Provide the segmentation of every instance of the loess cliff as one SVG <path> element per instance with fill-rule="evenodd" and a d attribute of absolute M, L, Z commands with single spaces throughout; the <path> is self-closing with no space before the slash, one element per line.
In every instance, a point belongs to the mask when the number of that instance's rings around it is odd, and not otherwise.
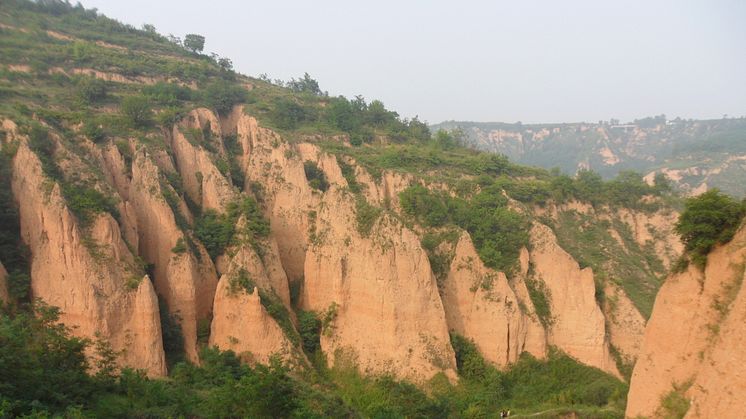
<path fill-rule="evenodd" d="M 13 160 L 13 191 L 18 205 L 23 241 L 31 251 L 31 294 L 63 310 L 61 320 L 81 336 L 110 342 L 122 366 L 146 369 L 153 376 L 167 373 L 160 321 L 179 325 L 185 357 L 199 363 L 199 349 L 207 345 L 235 351 L 246 361 L 266 363 L 275 354 L 301 366 L 308 362 L 299 342 L 297 310 L 311 311 L 324 320 L 319 343 L 331 366 L 339 359 L 351 361 L 367 374 L 388 374 L 422 383 L 440 372 L 456 381 L 456 363 L 449 335 L 453 332 L 473 341 L 488 361 L 503 368 L 517 361 L 524 352 L 543 359 L 552 345 L 581 362 L 621 377 L 619 367 L 635 362 L 646 320 L 610 269 L 601 281 L 562 247 L 555 231 L 568 214 L 615 222 L 616 228 L 632 232 L 632 242 L 643 246 L 652 241 L 651 231 L 670 235 L 670 217 L 629 210 L 616 217 L 610 210 L 577 203 L 536 207 L 515 202 L 534 221 L 516 269 L 506 273 L 484 265 L 468 231 L 458 229 L 458 239 L 439 248 L 448 255 L 445 272 L 434 272 L 431 252 L 420 243 L 427 231 L 408 222 L 398 196 L 410 187 L 423 184 L 432 191 L 449 190 L 448 184 L 424 182 L 409 174 L 388 169 L 379 176 L 357 162 L 354 155 L 327 152 L 314 142 L 290 142 L 238 106 L 221 118 L 206 108 L 195 109 L 172 127 L 145 142 L 134 138 L 114 139 L 73 152 L 62 139 L 50 133 L 59 179 L 46 175 L 28 137 L 7 120 L 6 144 L 18 144 Z M 84 225 L 68 208 L 61 188 L 92 163 L 101 168 L 90 182 L 116 202 L 116 217 L 102 211 Z M 208 228 L 229 228 L 236 236 L 216 253 L 199 226 L 207 219 L 223 221 Z M 653 247 L 666 266 L 681 248 L 673 238 L 670 245 Z M 257 217 L 266 217 L 269 229 L 263 235 L 252 229 Z M 238 209 L 246 198 L 257 206 L 252 214 Z M 366 226 L 360 226 L 363 211 L 372 214 Z M 324 188 L 312 182 L 312 176 L 323 176 Z M 620 246 L 632 246 L 608 229 Z M 321 174 L 308 175 L 309 164 Z"/>
<path fill-rule="evenodd" d="M 708 256 L 704 271 L 693 265 L 683 272 L 673 274 L 668 278 L 657 296 L 654 310 L 646 329 L 639 358 L 632 375 L 626 415 L 630 417 L 666 417 L 674 400 L 684 401 L 686 418 L 742 418 L 746 403 L 746 376 L 743 365 L 746 360 L 746 331 L 743 326 L 746 313 L 746 290 L 743 286 L 746 251 L 746 229 L 740 228 L 732 241 L 713 250 Z"/>

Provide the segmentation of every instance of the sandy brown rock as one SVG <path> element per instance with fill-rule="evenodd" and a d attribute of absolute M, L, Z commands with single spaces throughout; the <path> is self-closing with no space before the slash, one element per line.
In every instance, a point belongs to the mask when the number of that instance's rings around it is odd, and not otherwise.
<path fill-rule="evenodd" d="M 0 264 L 0 304 L 5 304 L 9 303 L 10 299 L 8 291 L 7 280 L 7 276 L 8 274 L 1 262 Z"/>
<path fill-rule="evenodd" d="M 354 229 L 355 223 L 353 205 L 337 189 L 327 192 L 325 203 L 319 210 L 316 229 L 317 239 L 309 249 L 305 261 L 305 279 L 301 299 L 302 307 L 323 313 L 336 306 L 336 314 L 322 335 L 322 349 L 330 356 L 332 365 L 336 354 L 341 353 L 354 357 L 362 371 L 376 374 L 387 373 L 421 383 L 440 371 L 455 379 L 455 358 L 450 343 L 443 307 L 427 257 L 416 235 L 387 217 L 380 218 L 369 238 L 360 236 Z"/>
<path fill-rule="evenodd" d="M 549 227 L 535 222 L 531 229 L 531 243 L 530 262 L 537 279 L 543 282 L 549 292 L 552 321 L 547 340 L 581 362 L 598 368 L 615 375 L 620 375 L 610 354 L 607 341 L 604 316 L 595 299 L 595 285 L 591 268 L 580 269 L 578 263 L 557 244 L 556 237 Z"/>
<path fill-rule="evenodd" d="M 611 344 L 618 349 L 620 353 L 627 362 L 632 363 L 637 359 L 641 346 L 646 323 L 645 320 L 621 287 L 608 281 L 605 285 L 605 299 L 604 314 L 607 320 L 607 325 Z"/>
<path fill-rule="evenodd" d="M 159 177 L 159 170 L 144 150 L 138 150 L 133 163 L 132 180 L 130 191 L 130 200 L 137 218 L 139 237 L 139 252 L 146 261 L 154 265 L 154 284 L 157 291 L 165 300 L 171 313 L 179 316 L 184 337 L 186 353 L 190 360 L 198 361 L 196 341 L 198 321 L 207 319 L 212 309 L 214 295 L 217 284 L 217 277 L 209 257 L 202 247 L 196 243 L 197 255 L 193 254 L 191 249 L 179 254 L 172 251 L 179 241 L 186 243 L 187 238 L 176 223 L 175 215 L 165 200 Z"/>
<path fill-rule="evenodd" d="M 288 362 L 296 359 L 297 351 L 273 318 L 268 313 L 261 303 L 257 287 L 250 293 L 235 285 L 231 285 L 230 275 L 223 275 L 219 282 L 215 298 L 209 346 L 216 346 L 223 350 L 232 350 L 248 362 L 268 363 L 270 356 L 277 355 Z"/>
<path fill-rule="evenodd" d="M 545 355 L 545 332 L 529 314 L 521 310 L 522 302 L 515 294 L 504 274 L 485 267 L 475 250 L 468 233 L 463 233 L 456 246 L 455 255 L 443 287 L 443 299 L 448 325 L 450 329 L 468 338 L 472 339 L 487 360 L 499 366 L 504 366 L 517 360 L 522 352 L 527 351 L 540 358 Z"/>
<path fill-rule="evenodd" d="M 714 344 L 709 350 L 705 360 L 689 392 L 691 399 L 691 406 L 686 418 L 704 418 L 709 417 L 734 418 L 741 417 L 746 410 L 746 368 L 746 331 L 744 325 L 746 318 L 746 287 L 741 286 L 735 299 L 730 306 L 726 318 L 718 325 L 720 329 Z M 745 278 L 742 275 L 740 280 L 742 285 Z"/>
<path fill-rule="evenodd" d="M 13 160 L 13 193 L 18 196 L 22 238 L 31 250 L 31 291 L 33 296 L 61 309 L 60 321 L 73 328 L 76 335 L 94 339 L 98 336 L 109 342 L 114 350 L 122 352 L 119 358 L 120 365 L 143 369 L 151 376 L 164 375 L 166 369 L 162 343 L 157 301 L 149 278 L 139 273 L 132 256 L 123 240 L 117 222 L 108 214 L 98 215 L 88 231 L 84 231 L 67 207 L 60 193 L 60 187 L 43 176 L 39 160 L 23 142 Z"/>
<path fill-rule="evenodd" d="M 674 232 L 674 227 L 678 219 L 678 213 L 671 211 L 658 211 L 653 213 L 649 213 L 624 209 L 619 209 L 616 213 L 631 229 L 636 242 L 643 248 L 651 241 L 657 257 L 662 261 L 665 268 L 668 269 L 676 261 L 683 251 L 683 246 L 678 235 Z"/>
<path fill-rule="evenodd" d="M 524 347 L 525 351 L 540 359 L 545 358 L 547 353 L 547 340 L 546 331 L 538 316 L 534 305 L 530 297 L 526 283 L 526 280 L 528 276 L 530 256 L 528 251 L 525 247 L 521 249 L 519 256 L 520 268 L 519 274 L 514 276 L 509 282 L 523 311 L 529 316 L 528 321 L 528 329 L 526 336 Z"/>
<path fill-rule="evenodd" d="M 321 199 L 321 194 L 310 187 L 305 176 L 302 159 L 297 148 L 289 144 L 273 131 L 260 127 L 254 118 L 243 114 L 242 108 L 237 107 L 233 114 L 223 122 L 223 132 L 231 133 L 235 132 L 243 150 L 241 164 L 245 174 L 247 190 L 252 182 L 261 184 L 263 189 L 262 196 L 257 197 L 264 202 L 266 213 L 271 222 L 272 236 L 278 244 L 282 264 L 291 282 L 298 281 L 303 277 L 309 225 L 309 215 L 315 210 Z M 307 155 L 312 153 L 307 146 L 304 151 Z"/>
<path fill-rule="evenodd" d="M 236 198 L 236 194 L 231 184 L 217 168 L 213 162 L 216 158 L 202 146 L 190 142 L 186 137 L 190 130 L 196 130 L 201 136 L 203 132 L 211 133 L 209 138 L 203 138 L 204 143 L 209 143 L 211 148 L 218 150 L 218 156 L 224 156 L 225 152 L 222 148 L 220 121 L 207 109 L 198 109 L 193 111 L 180 123 L 173 128 L 171 145 L 179 172 L 186 192 L 193 202 L 198 203 L 202 209 L 213 209 L 223 213 L 227 204 Z"/>
<path fill-rule="evenodd" d="M 324 313 L 336 304 L 336 315 L 322 338 L 322 348 L 333 364 L 336 354 L 342 353 L 355 357 L 362 371 L 372 373 L 386 372 L 420 382 L 441 371 L 455 378 L 455 359 L 450 344 L 442 305 L 427 258 L 415 235 L 392 220 L 377 225 L 369 238 L 361 237 L 356 229 L 354 198 L 345 189 L 346 183 L 335 157 L 324 154 L 313 144 L 290 145 L 275 133 L 259 126 L 254 118 L 244 115 L 240 108 L 222 121 L 224 134 L 235 133 L 244 153 L 242 162 L 248 184 L 255 181 L 263 185 L 263 202 L 272 227 L 272 236 L 277 241 L 283 266 L 291 280 L 297 281 L 304 277 L 301 304 L 304 308 Z M 325 174 L 331 185 L 326 193 L 311 189 L 305 176 L 303 165 L 305 160 L 313 160 Z"/>
<path fill-rule="evenodd" d="M 661 399 L 677 385 L 692 384 L 684 395 L 692 402 L 687 417 L 701 418 L 710 417 L 734 418 L 741 417 L 745 408 L 743 394 L 746 384 L 743 363 L 746 359 L 744 317 L 746 302 L 743 286 L 744 262 L 746 255 L 746 229 L 742 228 L 731 242 L 712 251 L 708 259 L 704 273 L 694 266 L 681 273 L 671 275 L 660 290 L 650 319 L 646 328 L 641 352 L 632 376 L 626 414 L 632 418 L 639 415 L 652 416 L 658 410 Z"/>

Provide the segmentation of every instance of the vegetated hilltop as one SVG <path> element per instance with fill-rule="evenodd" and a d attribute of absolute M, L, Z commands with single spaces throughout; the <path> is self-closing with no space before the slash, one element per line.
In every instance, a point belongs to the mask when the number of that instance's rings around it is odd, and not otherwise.
<path fill-rule="evenodd" d="M 572 177 L 514 164 L 502 156 L 465 149 L 446 131 L 433 135 L 422 121 L 402 119 L 379 102 L 328 96 L 309 75 L 285 83 L 235 74 L 228 59 L 201 55 L 203 38 L 193 34 L 182 40 L 160 36 L 150 25 L 140 31 L 79 7 L 52 0 L 35 3 L 15 0 L 0 7 L 0 109 L 2 149 L 0 156 L 0 297 L 4 302 L 0 339 L 8 349 L 0 352 L 0 412 L 14 415 L 43 410 L 109 416 L 485 416 L 510 405 L 516 411 L 582 412 L 622 416 L 627 384 L 660 281 L 683 249 L 673 232 L 676 198 L 662 177 L 652 187 L 631 172 L 607 182 L 588 170 Z"/>
<path fill-rule="evenodd" d="M 432 126 L 434 130 L 459 128 L 463 130 L 465 144 L 476 149 L 504 154 L 518 163 L 550 168 L 558 167 L 565 173 L 575 173 L 579 170 L 590 169 L 608 179 L 628 170 L 642 172 L 650 182 L 656 173 L 664 173 L 682 192 L 693 195 L 715 187 L 735 196 L 746 196 L 746 118 L 726 118 L 715 120 L 667 120 L 664 115 L 624 123 L 614 120 L 595 123 L 539 124 L 482 123 L 461 121 L 448 121 Z"/>

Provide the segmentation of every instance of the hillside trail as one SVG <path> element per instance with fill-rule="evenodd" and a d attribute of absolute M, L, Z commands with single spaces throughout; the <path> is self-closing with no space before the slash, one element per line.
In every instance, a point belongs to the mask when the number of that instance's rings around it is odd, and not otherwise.
<path fill-rule="evenodd" d="M 553 408 L 546 410 L 532 413 L 520 414 L 512 414 L 508 417 L 511 419 L 522 418 L 530 418 L 552 413 L 554 412 L 559 413 L 566 410 L 568 408 Z M 578 416 L 576 412 L 570 412 L 560 417 L 569 419 L 570 418 L 577 418 Z M 606 408 L 598 411 L 599 412 L 610 411 L 615 409 L 610 408 Z"/>

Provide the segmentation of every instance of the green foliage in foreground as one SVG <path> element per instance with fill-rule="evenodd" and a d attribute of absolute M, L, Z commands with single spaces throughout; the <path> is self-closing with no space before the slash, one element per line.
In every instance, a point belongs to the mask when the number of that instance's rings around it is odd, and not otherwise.
<path fill-rule="evenodd" d="M 579 364 L 570 357 L 552 349 L 546 361 L 540 361 L 525 352 L 518 362 L 506 371 L 499 371 L 485 362 L 472 341 L 454 334 L 451 341 L 456 352 L 457 363 L 463 380 L 446 395 L 452 410 L 464 413 L 468 417 L 485 417 L 504 408 L 509 408 L 521 412 L 537 411 L 562 406 L 584 406 L 607 407 L 617 413 L 611 416 L 622 417 L 628 388 L 625 384 L 600 370 Z"/>
<path fill-rule="evenodd" d="M 695 197 L 688 199 L 685 204 L 685 208 L 676 225 L 676 231 L 681 237 L 692 261 L 701 268 L 705 267 L 707 255 L 715 245 L 727 243 L 732 239 L 746 212 L 746 202 L 740 203 L 729 196 L 722 193 L 717 189 L 713 189 Z"/>
<path fill-rule="evenodd" d="M 201 353 L 201 367 L 181 361 L 171 365 L 169 379 L 148 379 L 144 374 L 127 369 L 115 374 L 109 362 L 112 354 L 105 344 L 96 344 L 97 364 L 105 372 L 90 376 L 84 352 L 89 342 L 71 337 L 68 329 L 57 323 L 58 311 L 37 302 L 34 312 L 0 310 L 0 415 L 11 417 L 32 414 L 44 416 L 61 415 L 80 417 L 195 417 L 322 418 L 386 417 L 405 418 L 490 417 L 503 408 L 511 408 L 515 412 L 533 412 L 546 409 L 565 408 L 569 411 L 607 412 L 602 417 L 622 417 L 626 388 L 624 384 L 599 370 L 581 365 L 565 355 L 553 352 L 545 362 L 526 356 L 507 371 L 498 371 L 483 360 L 473 343 L 459 336 L 452 336 L 461 378 L 457 384 L 450 383 L 443 375 L 437 376 L 421 389 L 411 384 L 388 377 L 363 377 L 346 357 L 337 357 L 334 368 L 328 369 L 318 349 L 319 321 L 313 313 L 300 314 L 304 347 L 316 353 L 316 368 L 292 373 L 275 358 L 267 365 L 247 366 L 233 353 L 205 347 Z"/>

